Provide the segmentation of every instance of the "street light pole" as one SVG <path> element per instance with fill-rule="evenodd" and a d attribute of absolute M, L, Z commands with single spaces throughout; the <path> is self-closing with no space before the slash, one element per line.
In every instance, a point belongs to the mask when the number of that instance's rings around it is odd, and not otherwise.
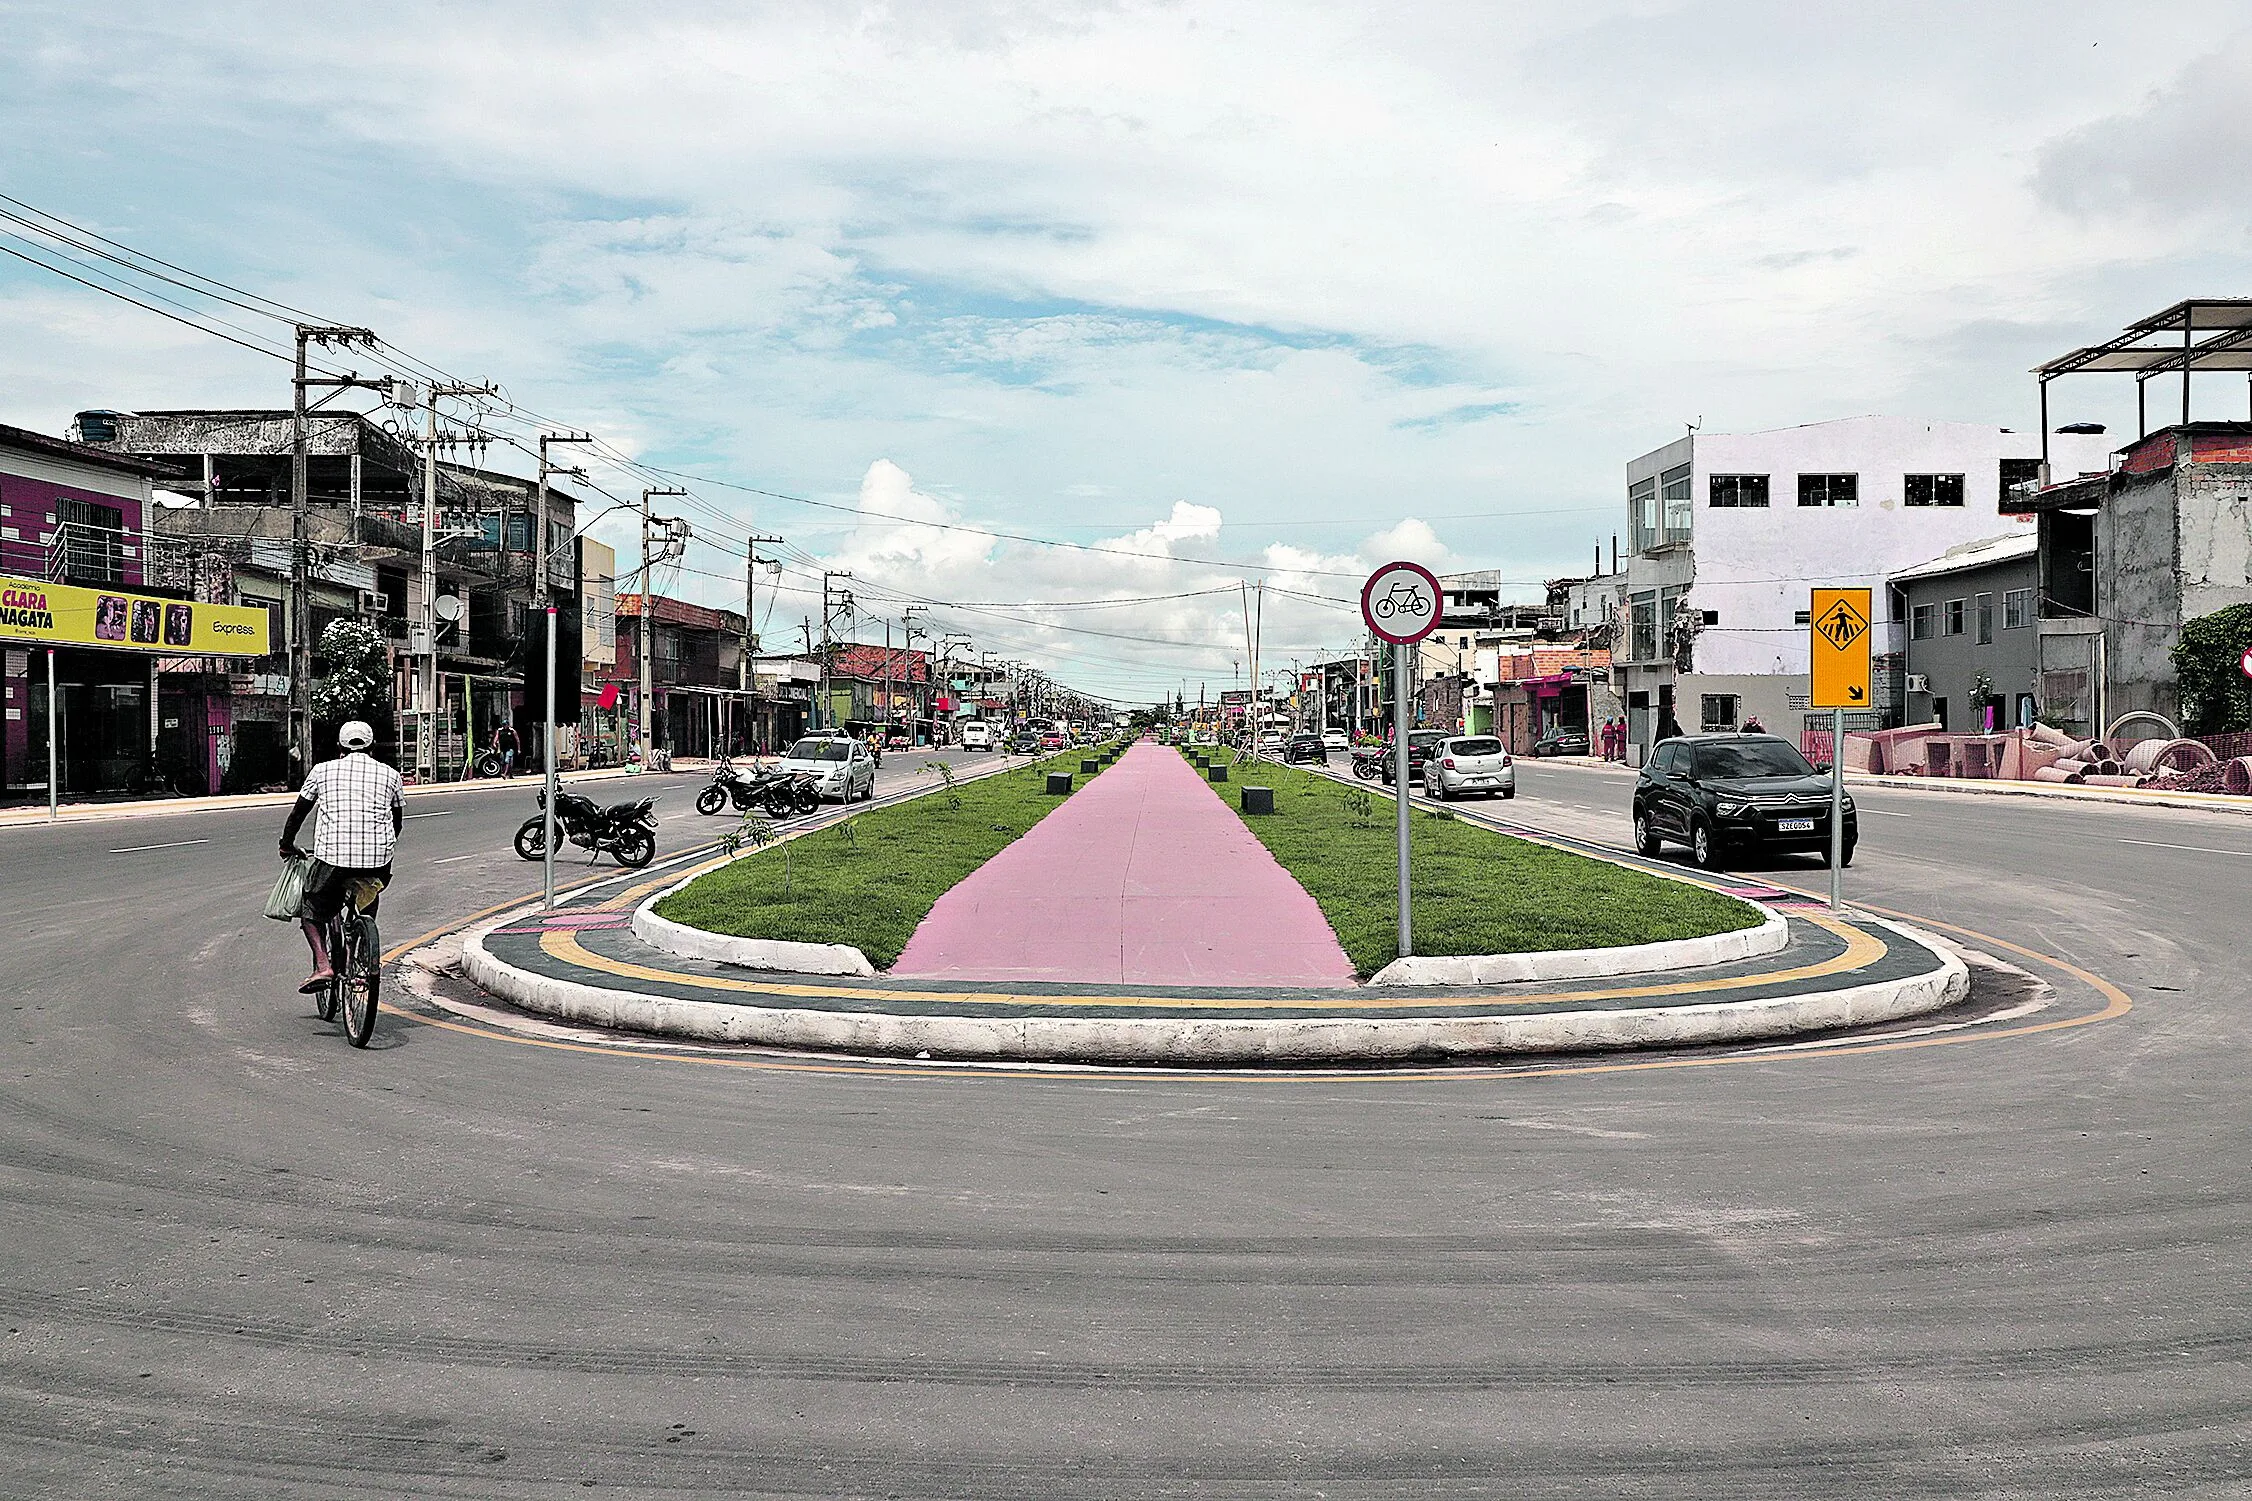
<path fill-rule="evenodd" d="M 555 843 L 555 805 L 558 792 L 556 686 L 558 615 L 549 581 L 548 538 L 548 479 L 554 473 L 584 474 L 580 469 L 564 469 L 551 463 L 547 452 L 551 443 L 592 443 L 592 434 L 542 434 L 539 438 L 538 472 L 535 515 L 534 586 L 543 609 L 544 663 L 543 717 L 541 739 L 544 785 L 542 804 L 543 909 L 552 909 L 555 903 L 554 849 Z"/>

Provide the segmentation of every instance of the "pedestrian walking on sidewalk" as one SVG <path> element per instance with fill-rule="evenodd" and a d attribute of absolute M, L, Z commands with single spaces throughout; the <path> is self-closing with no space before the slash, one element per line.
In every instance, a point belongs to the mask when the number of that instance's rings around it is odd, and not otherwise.
<path fill-rule="evenodd" d="M 495 731 L 493 750 L 502 758 L 502 776 L 512 778 L 520 750 L 520 742 L 513 726 L 503 722 Z"/>

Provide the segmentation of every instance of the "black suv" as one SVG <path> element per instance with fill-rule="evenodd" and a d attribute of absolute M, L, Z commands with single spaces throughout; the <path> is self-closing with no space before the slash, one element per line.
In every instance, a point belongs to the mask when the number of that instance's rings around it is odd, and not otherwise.
<path fill-rule="evenodd" d="M 1291 736 L 1285 746 L 1284 759 L 1286 764 L 1304 761 L 1327 763 L 1327 751 L 1318 734 L 1300 733 Z"/>
<path fill-rule="evenodd" d="M 1828 853 L 1830 830 L 1830 784 L 1828 775 L 1807 761 L 1792 744 L 1775 736 L 1727 734 L 1679 737 L 1659 743 L 1642 771 L 1633 796 L 1634 841 L 1641 854 L 1654 857 L 1666 841 L 1687 844 L 1698 867 L 1717 868 L 1730 850 Z M 1856 810 L 1850 795 L 1843 802 L 1842 861 L 1850 865 L 1857 840 Z"/>

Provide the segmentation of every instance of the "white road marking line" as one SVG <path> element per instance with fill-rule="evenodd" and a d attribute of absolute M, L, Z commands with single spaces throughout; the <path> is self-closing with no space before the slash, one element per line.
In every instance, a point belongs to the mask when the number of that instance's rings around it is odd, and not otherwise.
<path fill-rule="evenodd" d="M 2117 842 L 2148 847 L 2239 856 L 2252 856 L 2252 850 L 2236 850 L 2196 846 L 2122 838 Z"/>
<path fill-rule="evenodd" d="M 188 840 L 142 846 L 111 849 L 109 853 L 127 853 L 144 852 L 191 846 L 211 842 L 206 838 Z"/>
<path fill-rule="evenodd" d="M 408 813 L 403 816 L 408 819 L 413 819 L 446 816 L 450 816 L 451 810 Z"/>
<path fill-rule="evenodd" d="M 1869 807 L 1861 807 L 1858 811 L 1881 816 L 1912 817 L 1913 814 L 1898 811 L 1878 809 Z"/>
<path fill-rule="evenodd" d="M 440 859 L 428 862 L 433 865 L 437 864 L 452 863 L 478 857 L 476 853 Z"/>

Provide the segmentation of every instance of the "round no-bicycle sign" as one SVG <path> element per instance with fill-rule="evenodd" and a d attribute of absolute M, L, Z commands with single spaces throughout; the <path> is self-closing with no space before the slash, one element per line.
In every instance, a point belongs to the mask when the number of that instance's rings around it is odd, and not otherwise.
<path fill-rule="evenodd" d="M 2252 678 L 2252 648 L 2248 648 L 2240 659 L 2240 669 L 2246 677 Z"/>
<path fill-rule="evenodd" d="M 1414 644 L 1430 634 L 1438 625 L 1440 614 L 1439 580 L 1428 570 L 1413 562 L 1399 561 L 1380 566 L 1364 584 L 1361 596 L 1362 615 L 1370 630 L 1380 638 L 1397 645 Z"/>

